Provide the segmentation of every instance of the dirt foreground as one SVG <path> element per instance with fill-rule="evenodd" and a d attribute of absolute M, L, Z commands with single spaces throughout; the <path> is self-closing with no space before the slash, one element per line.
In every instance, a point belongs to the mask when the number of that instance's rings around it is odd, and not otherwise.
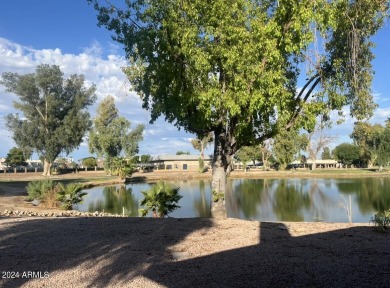
<path fill-rule="evenodd" d="M 369 225 L 324 223 L 269 223 L 231 219 L 215 221 L 208 219 L 162 219 L 97 217 L 79 218 L 0 218 L 0 255 L 1 287 L 352 287 L 390 287 L 390 233 L 377 233 Z"/>
<path fill-rule="evenodd" d="M 378 233 L 371 224 L 313 223 L 274 223 L 233 219 L 215 220 L 202 218 L 184 219 L 166 218 L 162 219 L 97 217 L 66 217 L 46 218 L 0 217 L 0 287 L 279 287 L 390 287 L 390 233 Z M 8 200 L 9 207 L 14 207 L 13 199 L 23 200 L 26 191 L 5 182 L 0 182 L 0 206 Z M 139 181 L 153 181 L 158 180 L 140 175 Z M 172 173 L 169 179 L 177 177 Z M 144 173 L 149 176 L 155 173 Z"/>

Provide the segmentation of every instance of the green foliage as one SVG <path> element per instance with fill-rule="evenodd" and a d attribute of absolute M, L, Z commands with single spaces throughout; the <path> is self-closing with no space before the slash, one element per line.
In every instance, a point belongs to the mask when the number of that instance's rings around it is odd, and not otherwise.
<path fill-rule="evenodd" d="M 242 147 L 260 143 L 286 128 L 310 130 L 314 128 L 317 116 L 324 115 L 328 120 L 331 110 L 338 110 L 342 115 L 342 108 L 346 105 L 351 105 L 351 115 L 359 119 L 370 118 L 375 107 L 371 91 L 373 48 L 370 37 L 382 27 L 383 21 L 387 16 L 388 0 L 335 1 L 321 0 L 286 1 L 282 0 L 258 1 L 245 0 L 187 1 L 144 0 L 126 1 L 122 7 L 114 7 L 110 2 L 101 0 L 88 0 L 98 12 L 98 24 L 112 31 L 114 39 L 123 45 L 130 65 L 123 69 L 133 88 L 140 96 L 144 108 L 150 111 L 152 124 L 161 116 L 178 127 L 198 135 L 214 132 L 215 144 L 212 169 L 228 171 L 232 155 Z M 227 178 L 220 173 L 214 173 L 213 186 Z M 298 78 L 308 79 L 298 94 Z M 284 165 L 290 160 L 280 154 L 278 160 Z M 319 38 L 323 41 L 322 45 L 316 45 Z M 310 69 L 301 69 L 306 63 Z"/>
<path fill-rule="evenodd" d="M 28 196 L 27 200 L 30 201 L 35 200 L 39 200 L 45 202 L 46 206 L 53 207 L 57 207 L 57 201 L 61 201 L 62 205 L 60 206 L 64 209 L 68 210 L 72 209 L 72 205 L 82 203 L 82 198 L 88 193 L 80 191 L 84 188 L 79 184 L 72 183 L 65 186 L 64 184 L 60 183 L 53 182 L 52 180 L 46 179 L 45 180 L 35 181 L 30 182 L 27 187 Z"/>
<path fill-rule="evenodd" d="M 110 170 L 112 175 L 115 175 L 120 177 L 120 179 L 125 180 L 126 178 L 131 176 L 133 171 L 133 165 L 131 161 L 127 159 L 119 157 L 115 157 L 111 159 L 110 160 Z"/>
<path fill-rule="evenodd" d="M 137 125 L 134 130 L 130 130 L 131 122 L 124 118 L 119 116 L 118 110 L 115 106 L 114 97 L 108 95 L 99 105 L 97 111 L 97 116 L 93 121 L 93 128 L 89 134 L 89 149 L 91 153 L 96 153 L 100 156 L 105 157 L 106 162 L 110 162 L 110 158 L 117 157 L 123 152 L 129 158 L 133 157 L 138 151 L 138 144 L 143 138 L 142 133 L 144 129 L 144 125 Z"/>
<path fill-rule="evenodd" d="M 44 201 L 46 196 L 46 193 L 54 188 L 56 184 L 51 180 L 49 179 L 44 179 L 46 180 L 35 181 L 29 182 L 29 183 L 26 188 L 28 195 L 27 200 L 30 201 L 35 200 L 39 200 Z"/>
<path fill-rule="evenodd" d="M 385 128 L 383 132 L 380 134 L 379 138 L 378 157 L 377 162 L 381 167 L 389 164 L 390 158 L 390 128 Z"/>
<path fill-rule="evenodd" d="M 379 155 L 380 137 L 384 130 L 384 127 L 378 124 L 372 125 L 366 122 L 356 122 L 352 133 L 350 136 L 353 140 L 355 144 L 359 147 L 359 153 L 362 160 L 370 167 L 376 163 Z"/>
<path fill-rule="evenodd" d="M 324 146 L 323 151 L 321 155 L 321 158 L 322 160 L 333 159 L 332 156 L 332 155 L 331 151 L 329 147 L 325 147 Z"/>
<path fill-rule="evenodd" d="M 260 158 L 261 154 L 260 146 L 256 145 L 252 146 L 244 146 L 239 149 L 236 153 L 235 155 L 239 161 L 240 161 L 243 163 L 244 169 L 245 171 L 248 162 L 252 161 L 253 163 Z"/>
<path fill-rule="evenodd" d="M 24 166 L 28 164 L 26 163 L 25 159 L 24 154 L 22 149 L 16 147 L 12 147 L 14 148 L 11 148 L 7 155 L 5 159 L 5 163 L 11 167 L 20 166 L 20 165 Z"/>
<path fill-rule="evenodd" d="M 207 146 L 213 142 L 213 133 L 211 132 L 205 135 L 205 136 L 194 139 L 191 139 L 191 143 L 194 148 L 200 152 L 200 156 L 202 159 L 203 161 L 204 157 L 204 151 L 207 147 Z"/>
<path fill-rule="evenodd" d="M 59 66 L 39 65 L 36 69 L 35 73 L 20 75 L 16 73 L 3 73 L 0 83 L 6 87 L 8 92 L 15 93 L 19 100 L 14 102 L 14 106 L 23 113 L 23 118 L 16 114 L 9 114 L 6 118 L 6 125 L 13 134 L 13 139 L 19 147 L 31 147 L 47 161 L 52 163 L 61 152 L 69 153 L 80 145 L 83 137 L 90 126 L 89 115 L 86 109 L 88 106 L 92 105 L 96 97 L 94 94 L 95 90 L 94 86 L 87 88 L 84 87 L 84 77 L 81 75 L 72 75 L 65 80 Z"/>
<path fill-rule="evenodd" d="M 224 200 L 225 198 L 225 194 L 222 192 L 217 192 L 216 190 L 212 190 L 212 201 L 215 202 L 219 202 L 220 200 Z"/>
<path fill-rule="evenodd" d="M 386 210 L 388 211 L 379 212 L 374 215 L 371 221 L 375 226 L 376 229 L 380 232 L 385 232 L 390 226 L 390 210 Z"/>
<path fill-rule="evenodd" d="M 274 139 L 273 152 L 280 169 L 283 170 L 293 161 L 295 157 L 298 157 L 299 151 L 304 150 L 307 145 L 307 137 L 304 135 L 299 135 L 297 131 L 293 130 L 288 131 L 284 130 L 279 133 Z"/>
<path fill-rule="evenodd" d="M 82 158 L 82 163 L 84 167 L 95 167 L 97 166 L 97 162 L 96 158 L 92 157 Z"/>
<path fill-rule="evenodd" d="M 151 155 L 147 154 L 145 155 L 141 155 L 141 163 L 150 163 L 152 159 Z"/>
<path fill-rule="evenodd" d="M 337 146 L 336 146 L 334 150 L 333 151 L 334 158 L 346 165 L 357 164 L 359 163 L 360 158 L 359 149 L 356 145 L 348 143 L 343 143 Z"/>
<path fill-rule="evenodd" d="M 146 207 L 139 210 L 141 216 L 146 216 L 150 212 L 152 212 L 153 217 L 163 217 L 181 206 L 176 205 L 182 197 L 179 193 L 178 195 L 179 187 L 175 187 L 170 184 L 162 182 L 158 182 L 158 183 L 154 185 L 147 191 L 142 191 L 144 198 L 141 200 L 140 205 Z"/>
<path fill-rule="evenodd" d="M 138 216 L 138 207 L 139 203 L 132 192 L 132 188 L 126 188 L 125 184 L 118 187 L 115 186 L 104 187 L 103 192 L 103 199 L 94 202 L 89 204 L 88 209 L 89 212 L 99 211 L 114 214 L 124 214 L 128 216 Z"/>
<path fill-rule="evenodd" d="M 190 155 L 190 152 L 186 151 L 178 151 L 177 150 L 176 155 Z"/>
<path fill-rule="evenodd" d="M 199 169 L 198 167 L 198 172 L 201 173 L 205 172 L 205 164 L 203 159 L 201 158 L 203 157 L 199 157 L 198 159 Z"/>
<path fill-rule="evenodd" d="M 82 203 L 83 199 L 83 197 L 88 193 L 80 191 L 84 188 L 79 184 L 73 183 L 66 185 L 66 186 L 61 183 L 56 184 L 58 185 L 60 189 L 57 193 L 57 199 L 62 202 L 61 208 L 65 209 L 66 210 L 71 210 L 73 205 L 77 204 Z"/>

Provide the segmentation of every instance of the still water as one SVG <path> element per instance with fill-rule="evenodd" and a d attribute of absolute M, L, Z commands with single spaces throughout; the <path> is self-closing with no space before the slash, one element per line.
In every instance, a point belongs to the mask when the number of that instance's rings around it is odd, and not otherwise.
<path fill-rule="evenodd" d="M 314 221 L 337 222 L 348 222 L 346 207 L 349 207 L 349 195 L 352 200 L 352 221 L 366 223 L 370 221 L 373 214 L 379 211 L 390 209 L 390 178 L 362 178 L 358 179 L 233 179 L 228 181 L 226 196 L 226 204 L 228 216 L 234 218 L 268 221 Z M 131 216 L 138 216 L 139 203 L 143 196 L 141 191 L 146 191 L 153 183 L 135 183 L 124 186 L 96 187 L 85 191 L 89 193 L 84 199 L 83 204 L 76 205 L 74 209 L 81 211 L 101 211 L 119 214 L 125 213 Z M 179 193 L 183 196 L 179 203 L 180 208 L 167 216 L 176 218 L 195 217 L 210 217 L 211 181 L 205 180 L 176 181 L 174 184 L 180 187 Z"/>

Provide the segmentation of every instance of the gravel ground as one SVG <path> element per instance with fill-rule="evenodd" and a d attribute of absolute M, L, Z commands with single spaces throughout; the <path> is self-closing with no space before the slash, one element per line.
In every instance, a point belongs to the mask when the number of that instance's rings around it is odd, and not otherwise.
<path fill-rule="evenodd" d="M 233 219 L 217 220 L 199 218 L 191 219 L 159 219 L 96 217 L 36 218 L 0 217 L 0 287 L 352 287 L 390 287 L 390 233 L 377 233 L 372 226 L 365 224 L 309 223 L 268 223 Z"/>
<path fill-rule="evenodd" d="M 100 217 L 5 217 L 0 215 L 0 287 L 287 287 L 390 287 L 390 231 L 380 234 L 367 224 L 313 223 L 269 223 L 231 219 L 221 220 L 201 219 L 156 219 Z M 1 182 L 0 187 L 0 210 L 28 210 L 34 213 L 58 213 L 63 211 L 32 206 L 24 201 L 26 193 L 24 184 Z M 136 180 L 141 181 L 210 178 L 209 174 L 162 172 L 154 173 L 138 173 Z M 37 180 L 38 176 L 14 175 L 0 175 L 0 181 Z M 232 177 L 264 177 L 264 173 L 237 173 Z M 78 178 L 84 175 L 61 175 L 61 178 Z M 281 176 L 267 173 L 267 177 Z"/>

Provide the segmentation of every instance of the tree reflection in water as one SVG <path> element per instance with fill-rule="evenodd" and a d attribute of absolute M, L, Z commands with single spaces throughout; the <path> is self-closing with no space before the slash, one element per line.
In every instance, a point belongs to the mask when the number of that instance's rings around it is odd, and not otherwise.
<path fill-rule="evenodd" d="M 204 180 L 199 180 L 199 186 L 200 198 L 196 198 L 193 205 L 198 217 L 211 217 L 210 201 L 206 196 L 206 185 Z"/>
<path fill-rule="evenodd" d="M 268 221 L 320 221 L 341 222 L 346 221 L 345 212 L 338 204 L 343 200 L 343 196 L 352 195 L 353 222 L 369 222 L 374 212 L 390 209 L 390 178 L 383 177 L 377 178 L 345 179 L 301 179 L 297 178 L 283 179 L 229 179 L 226 186 L 226 207 L 228 211 L 228 216 L 234 218 Z M 141 191 L 147 189 L 149 184 L 141 183 L 132 183 L 125 187 L 99 187 L 90 192 L 90 198 L 86 197 L 84 204 L 76 207 L 80 211 L 98 211 L 117 214 L 122 214 L 124 207 L 126 215 L 138 216 L 138 200 L 142 198 Z M 211 186 L 209 180 L 177 181 L 180 191 L 183 196 L 179 204 L 182 208 L 172 213 L 171 217 L 210 217 Z"/>
<path fill-rule="evenodd" d="M 103 195 L 104 199 L 99 200 L 94 203 L 90 203 L 88 207 L 88 211 L 91 212 L 97 211 L 115 214 L 122 214 L 124 211 L 126 215 L 131 216 L 138 216 L 139 202 L 132 193 L 132 188 L 128 188 L 124 185 L 118 187 L 114 186 L 104 187 L 103 191 Z"/>
<path fill-rule="evenodd" d="M 342 194 L 351 195 L 355 195 L 357 203 L 361 212 L 365 213 L 369 213 L 373 211 L 384 211 L 390 209 L 390 178 L 375 178 L 348 179 L 343 181 L 336 181 L 339 190 Z"/>
<path fill-rule="evenodd" d="M 235 203 L 238 207 L 237 211 L 241 210 L 244 215 L 247 220 L 252 217 L 256 217 L 258 214 L 258 208 L 261 203 L 263 191 L 266 184 L 266 180 L 262 179 L 238 179 L 239 183 L 235 188 L 232 196 L 234 195 L 233 203 Z"/>
<path fill-rule="evenodd" d="M 273 206 L 274 212 L 277 217 L 279 221 L 303 221 L 304 219 L 302 213 L 300 213 L 302 208 L 309 208 L 311 205 L 311 199 L 308 193 L 307 193 L 302 190 L 298 191 L 294 185 L 289 183 L 284 179 L 280 179 L 278 185 L 274 194 L 274 199 Z"/>

